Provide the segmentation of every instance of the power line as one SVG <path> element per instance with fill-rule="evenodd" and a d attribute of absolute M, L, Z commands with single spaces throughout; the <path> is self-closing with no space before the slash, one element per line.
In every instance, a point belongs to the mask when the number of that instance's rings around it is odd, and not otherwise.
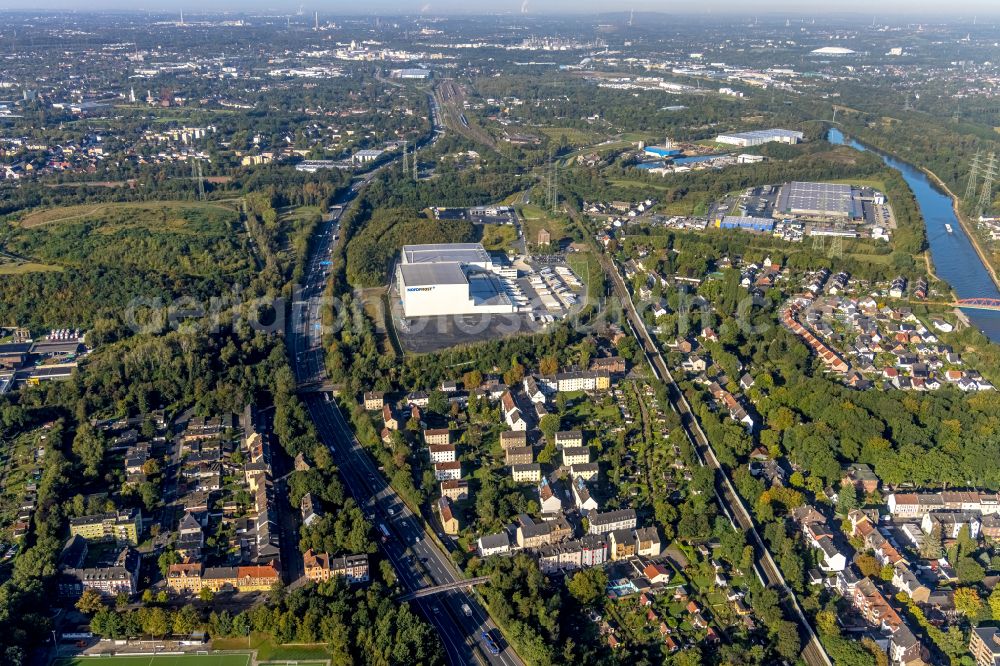
<path fill-rule="evenodd" d="M 553 158 L 552 150 L 550 149 L 549 155 L 548 202 L 548 206 L 551 211 L 555 212 L 558 203 L 557 184 L 558 173 Z"/>
<path fill-rule="evenodd" d="M 980 214 L 992 203 L 992 189 L 994 181 L 997 175 L 996 153 L 992 152 L 989 154 L 987 163 L 981 173 L 983 181 L 977 208 Z"/>
<path fill-rule="evenodd" d="M 972 202 L 975 197 L 976 191 L 977 180 L 981 166 L 981 150 L 977 150 L 971 161 L 965 196 L 965 200 L 968 202 Z"/>

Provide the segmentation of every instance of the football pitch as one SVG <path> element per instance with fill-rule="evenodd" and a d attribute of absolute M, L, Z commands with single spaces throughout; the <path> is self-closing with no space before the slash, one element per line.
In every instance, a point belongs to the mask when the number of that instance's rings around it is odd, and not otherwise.
<path fill-rule="evenodd" d="M 84 657 L 69 659 L 61 659 L 56 662 L 56 666 L 95 666 L 102 663 L 108 666 L 246 666 L 250 664 L 251 654 L 188 654 L 186 655 L 152 655 L 106 656 Z"/>

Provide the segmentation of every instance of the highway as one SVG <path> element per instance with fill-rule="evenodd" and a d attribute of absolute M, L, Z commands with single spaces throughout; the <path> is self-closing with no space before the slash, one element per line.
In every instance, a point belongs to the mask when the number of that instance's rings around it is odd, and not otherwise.
<path fill-rule="evenodd" d="M 781 593 L 783 605 L 788 616 L 797 621 L 800 627 L 800 636 L 805 640 L 801 658 L 810 666 L 832 666 L 831 662 L 759 534 L 749 513 L 734 488 L 727 474 L 720 464 L 709 441 L 693 413 L 685 396 L 675 382 L 664 360 L 637 311 L 621 275 L 611 260 L 603 253 L 600 257 L 605 272 L 612 281 L 616 293 L 626 308 L 627 320 L 637 338 L 642 344 L 648 362 L 655 375 L 667 386 L 669 398 L 673 407 L 680 417 L 683 428 L 698 453 L 702 463 L 715 470 L 715 484 L 718 501 L 732 523 L 746 534 L 748 542 L 754 549 L 757 572 L 764 584 L 776 588 Z"/>
<path fill-rule="evenodd" d="M 372 458 L 359 443 L 336 403 L 325 394 L 313 393 L 301 396 L 323 443 L 329 447 L 348 491 L 377 525 L 385 525 L 392 536 L 381 546 L 405 593 L 412 593 L 424 587 L 455 584 L 465 578 L 432 535 L 424 530 L 422 521 L 412 514 L 381 474 Z M 468 587 L 444 591 L 412 602 L 438 631 L 450 664 L 485 664 L 517 666 L 523 663 L 509 646 Z M 286 340 L 298 383 L 325 382 L 324 350 L 321 344 L 322 298 L 327 280 L 327 268 L 339 229 L 339 216 L 344 208 L 336 209 L 316 230 L 303 284 L 295 297 Z M 372 178 L 375 172 L 370 172 L 351 187 L 338 203 L 345 208 Z M 498 655 L 491 655 L 480 635 L 489 631 L 501 649 Z M 432 101 L 432 118 L 438 120 L 437 110 Z M 441 135 L 436 130 L 431 141 Z"/>

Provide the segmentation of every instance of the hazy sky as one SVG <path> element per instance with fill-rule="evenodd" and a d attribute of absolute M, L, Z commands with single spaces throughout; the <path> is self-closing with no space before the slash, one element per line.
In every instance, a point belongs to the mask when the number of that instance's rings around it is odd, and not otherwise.
<path fill-rule="evenodd" d="M 808 0 L 526 0 L 528 13 L 592 12 L 655 11 L 679 13 L 733 12 L 744 15 L 753 13 L 786 12 L 796 15 L 817 15 L 828 12 L 857 12 L 865 14 L 934 14 L 978 13 L 1000 15 L 1000 4 L 995 0 L 953 0 L 946 2 L 931 0 L 840 0 L 832 2 Z M 327 0 L 307 2 L 292 0 L 0 0 L 0 9 L 88 9 L 177 10 L 182 8 L 188 11 L 219 9 L 273 9 L 279 11 L 296 11 L 301 4 L 306 12 L 319 11 L 350 14 L 370 12 L 395 13 L 418 13 L 422 9 L 429 13 L 520 12 L 525 0 Z"/>

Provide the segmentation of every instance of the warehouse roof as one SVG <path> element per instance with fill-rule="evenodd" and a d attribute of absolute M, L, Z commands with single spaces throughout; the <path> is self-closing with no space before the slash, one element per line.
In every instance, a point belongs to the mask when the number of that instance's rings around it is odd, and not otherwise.
<path fill-rule="evenodd" d="M 491 262 L 490 257 L 481 244 L 477 243 L 454 243 L 444 244 L 404 245 L 402 249 L 403 264 L 415 264 L 445 262 L 478 263 Z"/>
<path fill-rule="evenodd" d="M 853 217 L 857 216 L 857 210 L 853 195 L 853 187 L 845 184 L 805 182 L 792 182 L 782 188 L 778 202 L 778 207 L 781 211 L 815 213 Z"/>
<path fill-rule="evenodd" d="M 744 139 L 766 139 L 789 138 L 803 139 L 805 135 L 801 132 L 784 129 L 769 129 L 765 130 L 755 130 L 738 133 L 723 133 L 718 136 L 723 137 L 728 137 Z"/>
<path fill-rule="evenodd" d="M 406 287 L 448 284 L 468 284 L 468 279 L 460 264 L 455 262 L 448 263 L 404 264 L 399 266 Z"/>

